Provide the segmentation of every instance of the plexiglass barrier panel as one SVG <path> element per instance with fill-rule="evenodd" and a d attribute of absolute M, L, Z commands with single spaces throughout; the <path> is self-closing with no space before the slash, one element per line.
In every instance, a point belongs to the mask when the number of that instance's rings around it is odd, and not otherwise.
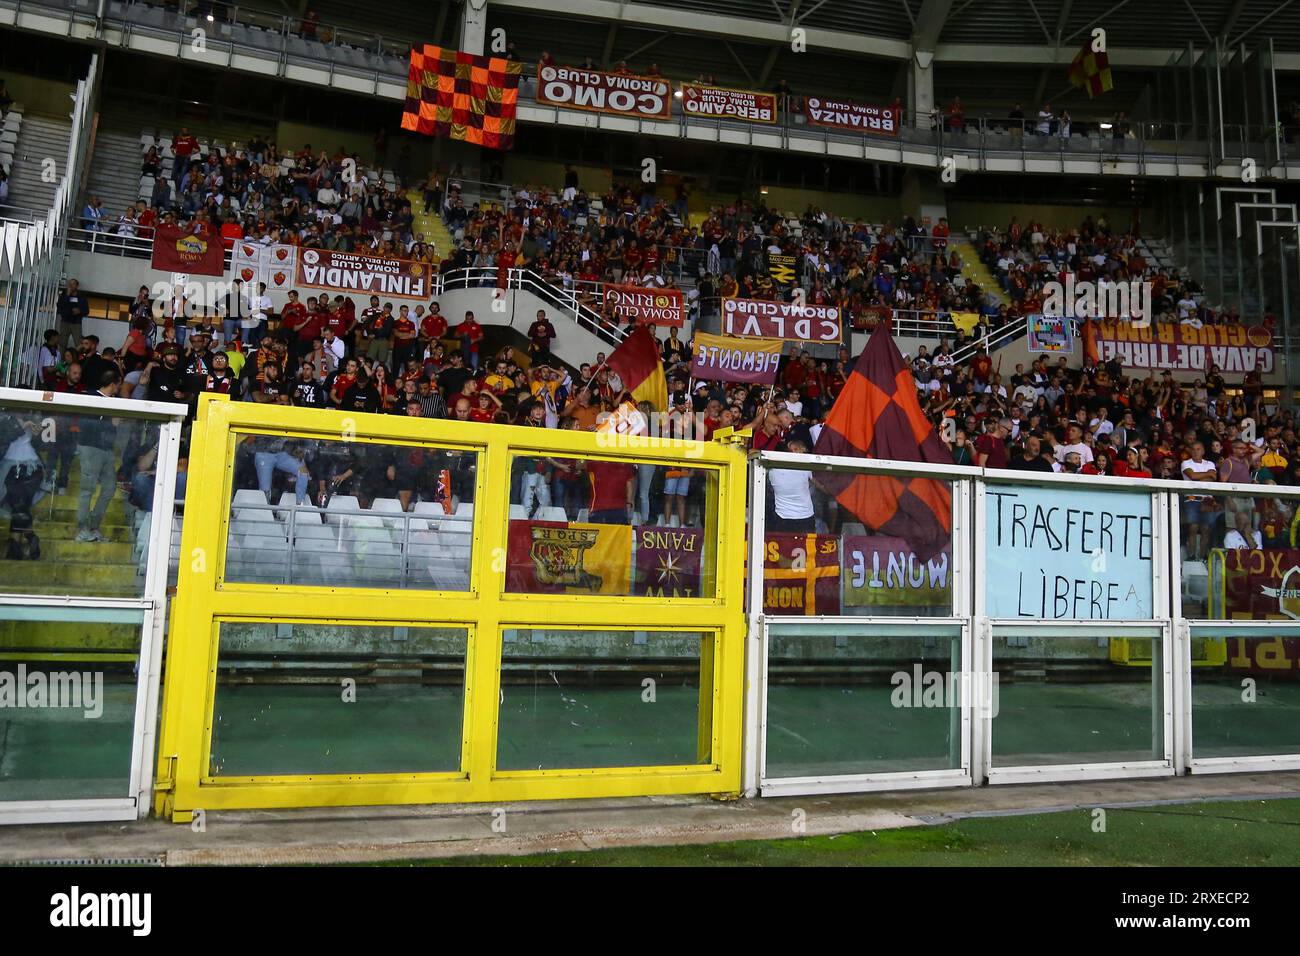
<path fill-rule="evenodd" d="M 1036 486 L 996 483 L 985 487 L 985 537 L 981 568 L 987 617 L 998 619 L 1031 620 L 1145 620 L 1154 615 L 1154 522 L 1152 497 L 1149 492 L 1053 485 Z"/>
<path fill-rule="evenodd" d="M 0 544 L 0 591 L 11 593 L 140 598 L 144 593 L 150 513 L 153 508 L 161 427 L 158 421 L 83 412 L 59 411 L 54 407 L 31 410 L 0 408 L 0 523 L 8 532 Z"/>
<path fill-rule="evenodd" d="M 1300 616 L 1300 550 L 1297 546 L 1297 499 L 1268 494 L 1264 485 L 1259 495 L 1186 495 L 1180 499 L 1181 583 L 1180 589 L 1183 615 L 1190 619 L 1217 620 L 1294 620 Z"/>
<path fill-rule="evenodd" d="M 811 627 L 794 622 L 774 621 L 768 626 L 765 775 L 765 779 L 960 769 L 962 765 L 962 708 L 970 689 L 963 679 L 961 627 L 954 625 L 927 626 L 906 634 L 882 631 L 869 625 L 847 625 L 837 628 Z"/>
<path fill-rule="evenodd" d="M 714 598 L 716 591 L 718 471 L 712 468 L 672 466 L 609 460 L 516 455 L 512 457 L 506 590 L 510 593 L 627 596 L 662 598 Z"/>
<path fill-rule="evenodd" d="M 142 612 L 0 606 L 0 802 L 16 801 L 129 798 L 142 620 Z M 96 614 L 111 620 L 94 620 Z"/>
<path fill-rule="evenodd" d="M 612 630 L 518 630 L 503 632 L 497 770 L 707 765 L 711 762 L 711 697 L 701 701 L 701 673 L 711 665 L 714 634 L 695 632 Z"/>
<path fill-rule="evenodd" d="M 771 616 L 936 616 L 945 617 L 953 615 L 953 482 L 938 478 L 807 470 L 772 465 L 767 468 L 762 593 L 762 613 Z"/>
<path fill-rule="evenodd" d="M 1117 629 L 1113 636 L 1097 636 L 1091 627 L 1083 635 L 1060 629 L 994 634 L 992 646 L 992 688 L 995 694 L 990 723 L 992 766 L 996 768 L 1152 761 L 1165 759 L 1163 646 L 1159 629 Z"/>
<path fill-rule="evenodd" d="M 454 772 L 461 768 L 465 673 L 468 632 L 463 628 L 224 622 L 221 627 L 208 775 L 214 777 L 314 774 Z"/>
<path fill-rule="evenodd" d="M 1292 622 L 1272 635 L 1232 628 L 1198 627 L 1192 630 L 1193 644 L 1200 642 L 1215 648 L 1214 660 L 1198 662 L 1194 654 L 1191 671 L 1192 759 L 1300 755 L 1300 628 Z"/>
<path fill-rule="evenodd" d="M 476 453 L 428 446 L 258 435 L 236 435 L 235 464 L 224 578 L 227 582 L 463 591 L 469 589 L 477 460 Z"/>

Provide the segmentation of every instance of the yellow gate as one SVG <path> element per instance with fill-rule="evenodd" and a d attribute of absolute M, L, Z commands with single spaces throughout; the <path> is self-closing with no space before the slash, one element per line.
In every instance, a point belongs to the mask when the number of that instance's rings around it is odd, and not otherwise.
<path fill-rule="evenodd" d="M 739 792 L 742 741 L 746 461 L 738 444 L 605 436 L 571 431 L 243 404 L 205 396 L 193 431 L 179 578 L 167 650 L 156 809 L 178 822 L 208 810 Z M 633 518 L 646 482 L 667 480 L 682 494 L 685 522 Z M 563 502 L 545 499 L 551 487 L 568 491 Z"/>

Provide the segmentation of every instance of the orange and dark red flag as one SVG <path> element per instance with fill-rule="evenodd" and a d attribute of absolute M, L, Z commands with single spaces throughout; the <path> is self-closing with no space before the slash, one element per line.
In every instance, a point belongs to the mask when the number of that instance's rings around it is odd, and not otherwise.
<path fill-rule="evenodd" d="M 1104 50 L 1098 51 L 1093 49 L 1093 40 L 1090 35 L 1085 40 L 1081 49 L 1074 58 L 1068 70 L 1067 76 L 1071 85 L 1082 88 L 1090 99 L 1113 88 L 1113 80 L 1107 54 Z"/>
<path fill-rule="evenodd" d="M 954 460 L 920 407 L 913 375 L 890 335 L 890 322 L 886 319 L 877 326 L 825 421 L 813 452 L 819 455 L 884 459 L 952 465 Z M 821 487 L 859 520 L 868 532 L 905 538 L 922 562 L 940 551 L 950 540 L 952 515 L 950 486 L 946 480 L 886 475 L 859 475 L 819 472 L 814 476 Z"/>
<path fill-rule="evenodd" d="M 425 134 L 463 140 L 489 149 L 506 150 L 513 147 L 521 63 L 498 57 L 484 57 L 436 46 L 426 45 L 411 50 L 406 99 L 401 128 Z"/>
<path fill-rule="evenodd" d="M 623 389 L 632 394 L 634 402 L 649 401 L 656 411 L 665 411 L 667 404 L 667 384 L 663 369 L 659 346 L 654 336 L 646 326 L 637 326 L 608 357 L 605 365 L 622 380 Z"/>

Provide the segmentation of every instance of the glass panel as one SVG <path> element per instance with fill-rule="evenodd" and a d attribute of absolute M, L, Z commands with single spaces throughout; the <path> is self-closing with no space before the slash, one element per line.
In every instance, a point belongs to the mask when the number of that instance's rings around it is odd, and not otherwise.
<path fill-rule="evenodd" d="M 1160 760 L 1164 758 L 1162 642 L 1150 636 L 1126 636 L 1069 636 L 1063 633 L 1016 636 L 995 635 L 993 642 L 993 674 L 998 697 L 992 723 L 992 763 L 997 767 Z"/>
<path fill-rule="evenodd" d="M 111 798 L 128 798 L 141 628 L 140 612 L 114 615 L 119 621 L 68 620 L 59 610 L 31 609 L 0 609 L 0 801 Z"/>
<path fill-rule="evenodd" d="M 1229 631 L 1204 631 L 1197 629 L 1193 632 L 1194 658 L 1192 673 L 1192 737 L 1194 758 L 1300 754 L 1300 637 L 1290 636 L 1233 634 Z M 1293 628 L 1287 628 L 1288 635 L 1296 634 Z"/>
<path fill-rule="evenodd" d="M 229 522 L 224 580 L 230 582 L 450 590 L 469 589 L 477 453 L 423 446 L 245 435 L 236 437 L 234 491 Z"/>
<path fill-rule="evenodd" d="M 1153 612 L 1152 500 L 1149 493 L 1099 489 L 1019 486 L 1000 483 L 988 486 L 986 497 L 987 530 L 983 565 L 988 615 L 992 618 L 1123 620 L 1150 619 Z"/>
<path fill-rule="evenodd" d="M 716 566 L 718 470 L 710 468 L 689 468 L 610 461 L 514 456 L 512 463 L 506 592 L 527 593 L 710 598 L 716 594 Z"/>
<path fill-rule="evenodd" d="M 696 632 L 630 631 L 504 630 L 497 767 L 506 770 L 690 765 L 711 763 L 711 680 L 700 681 L 712 661 L 713 635 Z"/>
<path fill-rule="evenodd" d="M 766 523 L 764 573 L 764 614 L 788 616 L 950 616 L 952 612 L 952 482 L 938 479 L 805 471 L 791 468 L 769 468 L 767 474 Z"/>
<path fill-rule="evenodd" d="M 232 623 L 221 623 L 209 773 L 213 776 L 426 772 L 444 772 L 460 770 L 467 629 L 455 628 L 312 624 Z"/>
<path fill-rule="evenodd" d="M 1226 620 L 1295 619 L 1300 616 L 1300 548 L 1296 547 L 1297 500 L 1268 495 L 1263 486 L 1257 496 L 1185 495 L 1180 502 L 1181 537 L 1183 558 L 1181 588 L 1183 615 L 1195 619 Z"/>
<path fill-rule="evenodd" d="M 939 770 L 961 768 L 961 642 L 958 628 L 935 628 L 922 635 L 880 636 L 854 630 L 847 634 L 822 628 L 801 632 L 798 625 L 774 625 L 769 629 L 766 764 L 766 778 Z"/>
<path fill-rule="evenodd" d="M 147 555 L 148 517 L 153 504 L 155 479 L 154 468 L 161 429 L 159 422 L 88 414 L 0 409 L 0 528 L 8 529 L 0 546 L 0 590 L 11 593 L 138 597 L 143 593 Z"/>

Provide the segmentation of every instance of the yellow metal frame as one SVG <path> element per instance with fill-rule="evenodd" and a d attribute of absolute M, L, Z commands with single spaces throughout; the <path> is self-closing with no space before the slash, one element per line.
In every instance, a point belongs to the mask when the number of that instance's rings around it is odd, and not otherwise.
<path fill-rule="evenodd" d="M 742 445 L 726 439 L 689 445 L 669 439 L 634 439 L 622 448 L 589 433 L 228 402 L 223 396 L 204 395 L 193 428 L 179 574 L 167 652 L 155 811 L 185 823 L 196 809 L 210 810 L 491 801 L 701 793 L 735 795 L 741 786 L 745 615 L 744 578 L 747 464 Z M 207 773 L 221 622 L 256 622 L 465 627 L 468 631 L 461 768 L 459 772 L 211 777 Z M 470 584 L 467 592 L 230 583 L 222 579 L 232 488 L 232 455 L 236 431 L 368 443 L 415 443 L 478 453 Z M 700 672 L 700 749 L 712 762 L 695 766 L 629 767 L 498 772 L 496 763 L 503 630 L 549 628 L 678 631 L 704 634 Z M 718 494 L 705 531 L 714 551 L 715 590 L 712 598 L 661 598 L 504 593 L 504 561 L 508 533 L 510 458 L 516 454 L 608 459 L 714 470 Z M 304 610 L 320 607 L 328 596 L 328 615 L 314 615 Z"/>

